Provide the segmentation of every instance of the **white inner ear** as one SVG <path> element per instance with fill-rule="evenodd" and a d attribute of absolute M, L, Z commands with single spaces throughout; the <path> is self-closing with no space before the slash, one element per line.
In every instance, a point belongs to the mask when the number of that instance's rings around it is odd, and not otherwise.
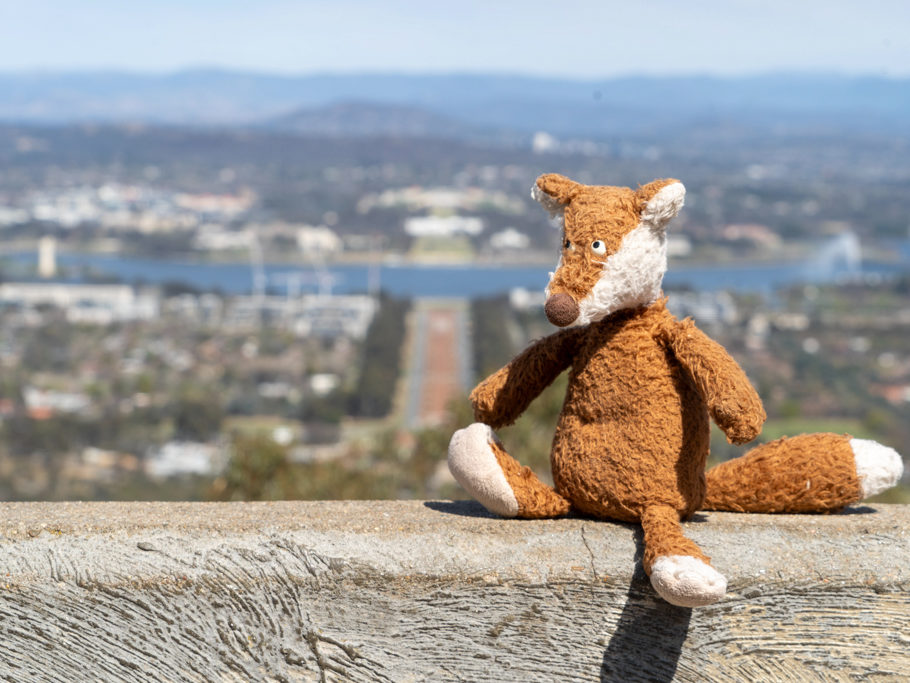
<path fill-rule="evenodd" d="M 539 188 L 535 182 L 531 189 L 531 196 L 535 201 L 539 202 L 544 209 L 548 212 L 551 218 L 555 218 L 559 215 L 564 215 L 565 205 Z"/>
<path fill-rule="evenodd" d="M 649 305 L 660 297 L 662 280 L 667 268 L 667 254 L 665 232 L 653 229 L 643 222 L 624 237 L 618 250 L 606 259 L 600 278 L 589 295 L 579 302 L 580 315 L 573 325 L 584 325 L 598 321 L 619 310 Z"/>
<path fill-rule="evenodd" d="M 641 215 L 641 222 L 649 226 L 653 229 L 664 230 L 668 221 L 675 217 L 684 205 L 685 189 L 682 183 L 676 182 L 664 187 L 648 202 Z"/>

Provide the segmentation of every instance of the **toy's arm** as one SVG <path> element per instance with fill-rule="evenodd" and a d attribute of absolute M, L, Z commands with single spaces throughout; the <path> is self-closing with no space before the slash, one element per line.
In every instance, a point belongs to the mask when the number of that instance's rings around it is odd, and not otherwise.
<path fill-rule="evenodd" d="M 731 443 L 741 444 L 752 440 L 759 434 L 766 417 L 760 398 L 742 369 L 720 344 L 712 340 L 699 330 L 690 319 L 679 321 L 671 318 L 661 327 L 660 336 L 665 345 L 689 372 L 698 390 L 705 400 L 712 417 Z"/>
<path fill-rule="evenodd" d="M 504 367 L 491 375 L 474 388 L 470 395 L 476 420 L 497 428 L 511 424 L 520 416 L 531 402 L 563 371 L 571 365 L 583 333 L 584 328 L 572 328 L 560 331 L 533 343 Z"/>

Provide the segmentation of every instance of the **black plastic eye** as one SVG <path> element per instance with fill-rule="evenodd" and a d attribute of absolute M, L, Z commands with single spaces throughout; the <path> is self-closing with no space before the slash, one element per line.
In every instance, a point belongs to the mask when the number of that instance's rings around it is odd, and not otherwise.
<path fill-rule="evenodd" d="M 599 255 L 605 254 L 606 250 L 606 246 L 604 242 L 600 240 L 595 240 L 591 246 L 593 252 Z"/>
<path fill-rule="evenodd" d="M 571 244 L 570 240 L 566 240 L 564 246 L 565 249 L 567 249 L 571 248 Z"/>

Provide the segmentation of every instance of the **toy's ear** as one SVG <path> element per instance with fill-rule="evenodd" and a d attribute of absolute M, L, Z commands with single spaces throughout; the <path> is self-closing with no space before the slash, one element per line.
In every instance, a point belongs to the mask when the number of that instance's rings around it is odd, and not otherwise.
<path fill-rule="evenodd" d="M 560 174 L 547 174 L 539 176 L 531 190 L 531 196 L 543 206 L 552 217 L 561 212 L 583 186 Z"/>
<path fill-rule="evenodd" d="M 682 183 L 674 179 L 662 179 L 651 182 L 639 188 L 637 192 L 639 197 L 642 223 L 649 225 L 653 230 L 664 231 L 668 222 L 677 215 L 683 206 L 685 195 L 685 189 Z"/>

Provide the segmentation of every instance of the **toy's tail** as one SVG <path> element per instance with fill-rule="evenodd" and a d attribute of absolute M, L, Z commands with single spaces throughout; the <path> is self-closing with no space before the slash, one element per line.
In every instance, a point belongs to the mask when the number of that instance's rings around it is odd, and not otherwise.
<path fill-rule="evenodd" d="M 897 483 L 904 471 L 901 456 L 894 450 L 873 441 L 852 438 L 848 435 L 821 433 L 780 439 L 754 448 L 744 456 L 720 464 L 707 472 L 707 494 L 703 508 L 707 510 L 771 513 L 793 513 L 833 511 L 881 492 Z"/>

